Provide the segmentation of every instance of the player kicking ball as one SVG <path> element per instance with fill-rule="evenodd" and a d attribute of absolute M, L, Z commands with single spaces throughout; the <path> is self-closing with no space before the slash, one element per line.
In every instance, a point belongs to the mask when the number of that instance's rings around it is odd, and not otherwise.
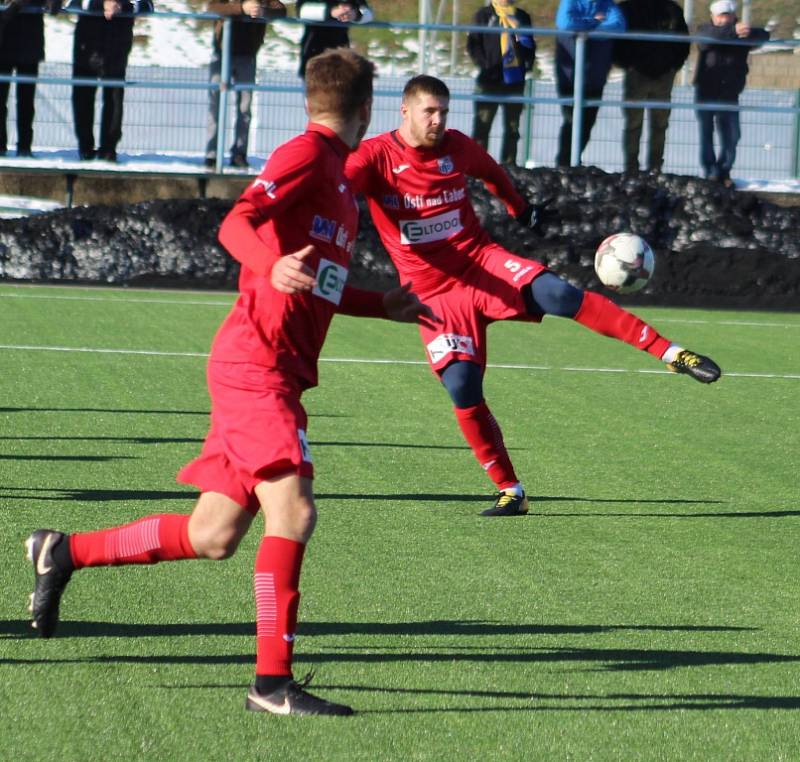
<path fill-rule="evenodd" d="M 306 437 L 307 417 L 301 403 L 301 392 L 316 385 L 318 356 L 335 312 L 410 322 L 437 320 L 406 285 L 383 294 L 346 287 L 348 266 L 357 232 L 358 210 L 344 171 L 344 160 L 365 134 L 371 115 L 374 66 L 350 50 L 337 48 L 312 59 L 306 77 L 307 130 L 274 151 L 259 177 L 245 190 L 223 222 L 218 236 L 228 251 L 242 264 L 238 299 L 214 338 L 207 371 L 211 403 L 211 425 L 200 456 L 182 469 L 177 480 L 199 486 L 201 493 L 191 515 L 155 514 L 123 526 L 71 535 L 43 528 L 33 532 L 26 542 L 35 575 L 35 590 L 31 597 L 32 624 L 43 638 L 53 636 L 58 622 L 60 597 L 74 572 L 83 568 L 202 558 L 216 560 L 231 557 L 259 511 L 265 516 L 265 531 L 255 558 L 254 582 L 256 611 L 256 675 L 245 699 L 247 710 L 293 715 L 350 715 L 352 708 L 321 699 L 304 690 L 307 682 L 293 680 L 292 661 L 299 597 L 299 580 L 305 548 L 315 526 L 316 512 L 312 490 L 313 464 Z"/>
<path fill-rule="evenodd" d="M 450 92 L 443 81 L 423 74 L 408 81 L 404 89 L 400 111 L 402 120 L 400 128 L 365 141 L 347 160 L 346 172 L 355 191 L 365 194 L 375 226 L 401 278 L 445 321 L 440 325 L 419 326 L 429 363 L 449 393 L 464 438 L 499 491 L 494 505 L 482 513 L 486 516 L 510 516 L 528 513 L 528 502 L 503 441 L 501 431 L 484 398 L 482 385 L 486 364 L 486 329 L 491 322 L 508 319 L 540 322 L 545 314 L 569 318 L 600 334 L 618 339 L 653 355 L 675 372 L 686 374 L 703 383 L 714 383 L 722 372 L 712 360 L 674 344 L 636 316 L 624 310 L 600 294 L 577 289 L 536 261 L 519 257 L 492 241 L 479 223 L 469 199 L 466 182 L 468 176 L 480 179 L 519 223 L 539 233 L 558 216 L 547 204 L 533 205 L 519 195 L 505 171 L 473 139 L 446 127 Z"/>

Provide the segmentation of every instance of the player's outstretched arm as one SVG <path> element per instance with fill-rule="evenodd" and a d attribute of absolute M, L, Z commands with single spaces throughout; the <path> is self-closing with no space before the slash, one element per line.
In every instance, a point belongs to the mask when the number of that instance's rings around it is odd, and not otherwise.
<path fill-rule="evenodd" d="M 441 318 L 435 314 L 429 306 L 421 302 L 415 293 L 411 292 L 411 283 L 409 282 L 384 293 L 383 302 L 388 317 L 394 321 L 416 323 L 432 327 L 443 322 Z"/>

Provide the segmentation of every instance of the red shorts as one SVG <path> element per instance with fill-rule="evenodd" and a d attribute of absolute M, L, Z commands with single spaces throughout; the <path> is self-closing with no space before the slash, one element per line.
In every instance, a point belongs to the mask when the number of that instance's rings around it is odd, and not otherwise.
<path fill-rule="evenodd" d="M 213 491 L 226 495 L 254 515 L 259 511 L 259 504 L 254 491 L 255 486 L 266 479 L 288 473 L 296 473 L 302 477 L 313 478 L 313 465 L 306 438 L 307 416 L 300 402 L 300 389 L 274 369 L 251 363 L 230 363 L 211 360 L 208 365 L 207 376 L 212 405 L 210 429 L 203 446 L 200 456 L 181 469 L 176 479 L 180 482 L 196 485 L 203 492 Z"/>
<path fill-rule="evenodd" d="M 438 373 L 455 360 L 471 361 L 485 368 L 486 362 L 486 330 L 488 325 L 497 320 L 522 320 L 541 323 L 542 315 L 529 315 L 521 289 L 548 269 L 539 262 L 520 257 L 495 244 L 490 244 L 479 251 L 474 263 L 462 277 L 453 280 L 447 291 L 430 296 L 418 294 L 444 322 L 431 329 L 420 325 L 420 332 L 431 368 Z"/>

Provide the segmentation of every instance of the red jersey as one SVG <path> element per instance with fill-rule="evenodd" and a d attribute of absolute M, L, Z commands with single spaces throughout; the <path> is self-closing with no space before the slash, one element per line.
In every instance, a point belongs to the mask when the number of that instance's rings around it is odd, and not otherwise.
<path fill-rule="evenodd" d="M 366 195 L 373 221 L 384 245 L 399 273 L 401 282 L 411 281 L 415 292 L 423 298 L 447 289 L 453 279 L 460 279 L 472 263 L 477 252 L 491 241 L 479 222 L 469 199 L 466 181 L 467 175 L 482 180 L 489 190 L 505 204 L 510 214 L 515 216 L 526 209 L 527 203 L 516 190 L 506 172 L 474 141 L 457 130 L 446 130 L 441 143 L 433 149 L 413 148 L 404 143 L 397 129 L 366 141 L 347 159 L 346 172 L 355 192 Z"/>
<path fill-rule="evenodd" d="M 240 295 L 215 337 L 210 359 L 232 362 L 249 362 L 272 367 L 297 377 L 301 390 L 317 384 L 317 360 L 332 318 L 336 311 L 383 317 L 382 296 L 345 287 L 348 266 L 357 232 L 358 210 L 352 190 L 344 175 L 344 162 L 350 149 L 333 131 L 322 125 L 309 123 L 306 132 L 275 149 L 258 178 L 245 190 L 223 222 L 219 236 L 226 249 L 242 264 L 239 282 Z M 317 286 L 312 290 L 290 295 L 275 290 L 270 283 L 271 266 L 282 256 L 299 250 L 311 243 L 318 250 L 304 261 L 316 274 Z"/>

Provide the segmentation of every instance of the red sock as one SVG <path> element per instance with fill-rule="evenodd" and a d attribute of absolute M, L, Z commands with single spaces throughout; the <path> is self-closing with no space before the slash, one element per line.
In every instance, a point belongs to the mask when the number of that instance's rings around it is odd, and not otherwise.
<path fill-rule="evenodd" d="M 596 332 L 625 342 L 641 350 L 645 350 L 659 359 L 672 343 L 659 335 L 657 331 L 639 318 L 616 305 L 612 301 L 598 293 L 586 291 L 580 308 L 575 317 L 576 321 Z"/>
<path fill-rule="evenodd" d="M 188 534 L 189 515 L 161 514 L 142 518 L 129 524 L 98 531 L 70 535 L 70 552 L 76 569 L 92 566 L 106 566 L 136 564 L 153 564 L 160 561 L 196 558 L 196 554 L 189 541 Z"/>
<path fill-rule="evenodd" d="M 466 408 L 454 408 L 459 425 L 466 440 L 481 465 L 499 490 L 515 485 L 518 481 L 512 464 L 505 447 L 501 430 L 484 400 L 479 405 Z"/>
<path fill-rule="evenodd" d="M 305 545 L 285 538 L 274 536 L 264 536 L 256 554 L 254 587 L 255 591 L 257 625 L 256 636 L 256 675 L 292 676 L 292 658 L 299 600 L 299 580 Z"/>

